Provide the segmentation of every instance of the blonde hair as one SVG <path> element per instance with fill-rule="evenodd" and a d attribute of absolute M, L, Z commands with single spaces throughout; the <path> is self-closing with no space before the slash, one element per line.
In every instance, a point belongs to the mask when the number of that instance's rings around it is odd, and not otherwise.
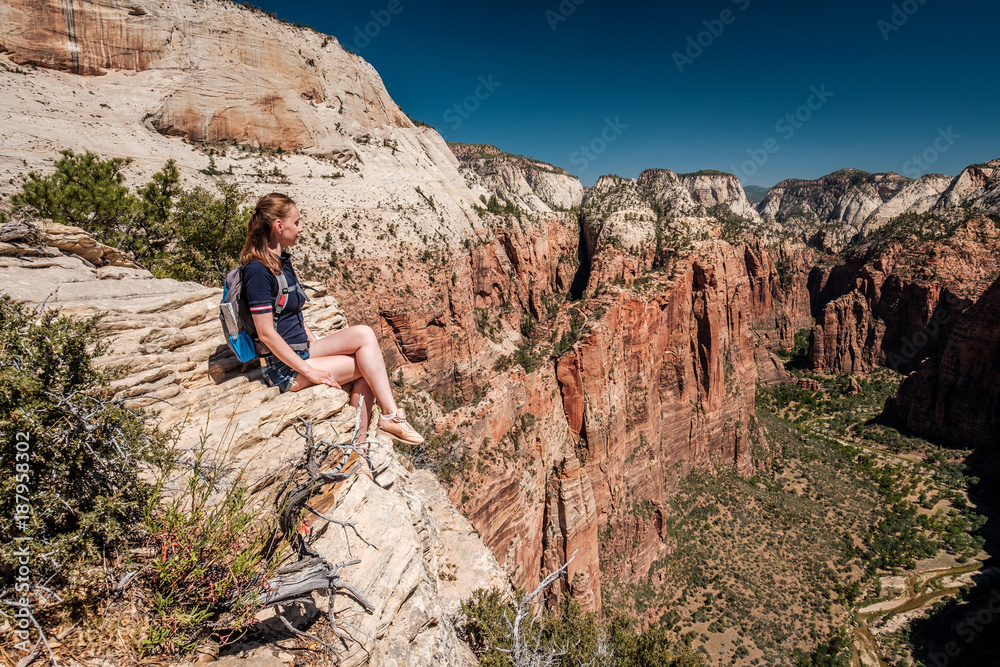
<path fill-rule="evenodd" d="M 260 198 L 248 223 L 247 238 L 240 255 L 240 262 L 244 265 L 255 259 L 268 268 L 274 275 L 278 275 L 282 270 L 280 261 L 268 248 L 271 227 L 274 220 L 279 219 L 284 219 L 295 202 L 285 194 L 279 193 L 270 193 Z"/>

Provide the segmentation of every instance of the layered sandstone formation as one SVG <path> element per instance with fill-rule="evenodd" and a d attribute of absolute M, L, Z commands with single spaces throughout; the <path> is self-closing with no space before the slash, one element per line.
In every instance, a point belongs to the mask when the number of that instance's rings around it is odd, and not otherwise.
<path fill-rule="evenodd" d="M 1000 158 L 982 164 L 968 166 L 951 182 L 937 204 L 938 209 L 958 208 L 964 206 L 968 206 L 987 213 L 1000 214 Z"/>
<path fill-rule="evenodd" d="M 145 119 L 161 133 L 210 142 L 234 140 L 269 147 L 351 150 L 352 136 L 377 127 L 414 127 L 388 96 L 371 66 L 340 48 L 336 41 L 309 30 L 301 30 L 221 0 L 198 3 L 175 1 L 166 3 L 143 0 L 94 0 L 72 3 L 44 0 L 5 2 L 0 29 L 0 51 L 7 51 L 13 63 L 38 65 L 84 75 L 101 75 L 111 70 L 146 74 L 133 82 L 136 87 L 155 82 L 160 100 Z"/>
<path fill-rule="evenodd" d="M 346 392 L 321 386 L 286 395 L 262 384 L 259 367 L 239 364 L 224 345 L 217 316 L 221 290 L 152 277 L 148 272 L 93 253 L 99 246 L 83 230 L 51 225 L 40 230 L 41 247 L 8 241 L 0 258 L 1 291 L 26 304 L 84 318 L 97 314 L 109 348 L 101 363 L 127 370 L 112 388 L 132 406 L 155 411 L 160 428 L 179 428 L 178 452 L 194 451 L 205 432 L 211 459 L 243 470 L 254 491 L 266 494 L 303 451 L 304 442 L 294 430 L 300 417 L 317 422 L 317 437 L 344 439 L 354 424 Z M 379 475 L 357 475 L 326 500 L 334 517 L 354 522 L 374 548 L 314 522 L 317 549 L 333 563 L 355 557 L 362 563 L 343 569 L 343 577 L 363 590 L 375 606 L 374 614 L 365 614 L 350 598 L 336 597 L 337 614 L 358 628 L 343 664 L 476 665 L 476 659 L 455 631 L 461 603 L 478 587 L 505 587 L 506 575 L 467 520 L 460 515 L 430 472 L 408 470 L 387 441 L 374 444 L 370 458 Z M 321 336 L 347 324 L 336 300 L 315 287 L 306 315 L 311 329 Z M 305 609 L 314 614 L 330 602 L 319 598 Z M 263 646 L 250 654 L 266 657 L 272 647 Z"/>
<path fill-rule="evenodd" d="M 1000 252 L 1000 232 L 991 218 L 975 215 L 942 240 L 921 242 L 915 236 L 861 249 L 848 254 L 846 262 L 829 269 L 815 268 L 809 280 L 815 319 L 809 358 L 814 369 L 838 373 L 865 373 L 882 364 L 904 373 L 914 370 L 922 360 L 940 353 L 959 314 L 971 305 L 985 290 L 995 275 L 997 257 Z"/>
<path fill-rule="evenodd" d="M 975 448 L 992 457 L 996 456 L 1000 439 L 1000 280 L 988 288 L 977 301 L 957 318 L 940 355 L 923 362 L 915 372 L 904 380 L 896 397 L 887 401 L 885 414 L 896 420 L 905 428 L 923 436 L 959 449 Z"/>
<path fill-rule="evenodd" d="M 749 201 L 739 181 L 734 175 L 710 170 L 678 175 L 680 181 L 691 197 L 694 202 L 708 210 L 720 205 L 726 206 L 735 214 L 757 223 L 761 222 L 761 217 L 754 206 Z"/>
<path fill-rule="evenodd" d="M 863 222 L 859 230 L 864 237 L 869 236 L 895 217 L 908 213 L 915 214 L 924 213 L 939 205 L 943 194 L 952 183 L 953 179 L 947 176 L 936 174 L 928 174 L 918 179 L 905 183 L 896 194 L 876 208 Z M 856 220 L 850 224 L 857 224 Z"/>
<path fill-rule="evenodd" d="M 125 174 L 130 184 L 139 183 L 174 158 L 186 185 L 212 188 L 219 177 L 241 184 L 252 198 L 279 189 L 297 199 L 316 242 L 311 259 L 324 265 L 331 259 L 331 246 L 351 255 L 416 256 L 429 245 L 457 246 L 483 228 L 475 210 L 487 189 L 467 185 L 458 161 L 437 131 L 411 123 L 390 97 L 377 73 L 367 62 L 341 48 L 336 39 L 278 21 L 267 14 L 223 0 L 156 2 L 152 0 L 91 0 L 71 3 L 14 1 L 0 6 L 0 86 L 6 103 L 0 128 L 0 194 L 12 192 L 30 170 L 45 173 L 63 148 L 133 159 Z"/>
<path fill-rule="evenodd" d="M 482 187 L 497 196 L 499 205 L 511 205 L 526 211 L 548 213 L 554 210 L 565 210 L 578 207 L 583 199 L 584 188 L 578 179 L 559 167 L 521 156 L 504 153 L 494 146 L 482 144 L 451 144 L 450 148 L 462 165 L 462 171 L 470 185 Z"/>
<path fill-rule="evenodd" d="M 790 234 L 811 245 L 825 250 L 838 251 L 859 234 L 869 234 L 893 217 L 905 213 L 922 213 L 934 206 L 951 181 L 947 176 L 929 175 L 914 180 L 895 173 L 873 174 L 855 169 L 843 169 L 816 180 L 790 179 L 781 182 L 770 189 L 758 208 L 765 221 L 779 224 Z"/>

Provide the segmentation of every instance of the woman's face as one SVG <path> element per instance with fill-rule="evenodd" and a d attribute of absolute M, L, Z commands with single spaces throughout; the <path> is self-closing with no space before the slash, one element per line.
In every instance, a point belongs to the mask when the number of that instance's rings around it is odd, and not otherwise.
<path fill-rule="evenodd" d="M 284 217 L 275 221 L 273 228 L 277 238 L 276 239 L 281 246 L 286 247 L 295 245 L 298 237 L 302 230 L 300 215 L 298 208 L 293 203 Z"/>

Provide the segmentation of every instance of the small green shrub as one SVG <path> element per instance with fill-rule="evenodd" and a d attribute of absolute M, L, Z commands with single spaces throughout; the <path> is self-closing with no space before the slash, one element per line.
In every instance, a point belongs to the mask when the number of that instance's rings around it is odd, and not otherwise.
<path fill-rule="evenodd" d="M 249 195 L 233 182 L 218 180 L 215 193 L 200 187 L 187 190 L 180 187 L 180 174 L 172 159 L 134 194 L 127 188 L 122 170 L 132 161 L 126 158 L 103 159 L 91 152 L 80 154 L 65 149 L 55 164 L 55 171 L 47 176 L 31 172 L 21 191 L 12 195 L 10 202 L 13 209 L 26 207 L 55 222 L 80 227 L 93 234 L 97 240 L 131 254 L 136 260 L 159 277 L 196 281 L 208 285 L 219 285 L 226 272 L 236 265 L 244 241 L 250 210 L 245 206 Z"/>
<path fill-rule="evenodd" d="M 233 481 L 225 480 L 224 467 L 207 456 L 205 434 L 182 493 L 163 504 L 158 493 L 145 507 L 144 525 L 148 534 L 146 545 L 152 556 L 142 571 L 144 588 L 151 596 L 155 618 L 141 647 L 151 653 L 173 654 L 194 649 L 199 641 L 211 635 L 221 644 L 248 625 L 260 608 L 259 600 L 278 559 L 268 559 L 268 548 L 276 531 L 275 519 L 261 520 L 267 513 L 252 502 L 244 479 L 240 475 Z M 159 491 L 175 471 L 175 467 L 166 467 L 161 474 Z"/>
<path fill-rule="evenodd" d="M 586 665 L 616 665 L 620 667 L 697 667 L 704 664 L 703 659 L 683 644 L 679 645 L 663 627 L 656 625 L 637 632 L 633 622 L 621 615 L 607 622 L 594 613 L 584 612 L 573 598 L 567 595 L 563 597 L 555 614 L 540 608 L 538 616 L 529 616 L 520 626 L 522 646 L 534 647 L 538 655 L 553 654 L 557 665 L 564 667 L 582 667 Z M 469 600 L 463 602 L 462 608 L 468 620 L 467 629 L 470 644 L 479 659 L 481 667 L 519 667 L 511 655 L 513 644 L 512 628 L 516 614 L 515 603 L 496 590 L 477 589 Z"/>
<path fill-rule="evenodd" d="M 97 368 L 93 359 L 101 353 L 97 319 L 77 321 L 49 310 L 36 320 L 33 312 L 5 296 L 0 301 L 0 355 L 5 360 L 0 369 L 0 506 L 3 512 L 0 554 L 5 581 L 11 574 L 13 537 L 31 537 L 33 581 L 40 582 L 54 576 L 53 583 L 66 582 L 78 568 L 110 559 L 131 540 L 155 489 L 140 474 L 152 464 L 164 462 L 169 438 L 148 425 L 146 415 L 110 398 L 107 385 L 117 374 Z M 18 449 L 17 441 L 28 443 L 24 452 Z M 19 506 L 31 506 L 28 512 L 17 511 Z M 14 518 L 28 514 L 23 522 Z"/>

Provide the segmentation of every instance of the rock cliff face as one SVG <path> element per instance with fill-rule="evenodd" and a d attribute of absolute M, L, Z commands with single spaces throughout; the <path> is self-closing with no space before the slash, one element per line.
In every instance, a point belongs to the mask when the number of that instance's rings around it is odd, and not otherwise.
<path fill-rule="evenodd" d="M 742 249 L 712 241 L 683 259 L 672 281 L 661 277 L 641 288 L 610 287 L 574 309 L 580 338 L 568 351 L 554 358 L 544 335 L 524 355 L 537 360 L 538 368 L 526 374 L 519 366 L 491 379 L 478 405 L 458 409 L 445 419 L 465 444 L 465 470 L 449 491 L 520 586 L 537 580 L 538 574 L 576 554 L 566 585 L 586 609 L 599 608 L 604 577 L 630 581 L 663 554 L 663 502 L 677 480 L 693 468 L 724 462 L 747 472 L 755 465 L 750 445 L 757 434 L 751 429 L 756 372 L 750 328 L 753 292 Z"/>
<path fill-rule="evenodd" d="M 148 272 L 93 255 L 94 240 L 77 228 L 43 227 L 41 248 L 7 242 L 0 258 L 0 270 L 4 278 L 0 291 L 26 303 L 84 317 L 98 314 L 110 349 L 101 362 L 111 367 L 126 366 L 130 369 L 112 388 L 131 405 L 158 411 L 161 428 L 179 427 L 178 451 L 189 451 L 198 446 L 201 431 L 209 432 L 208 446 L 235 467 L 244 469 L 253 490 L 265 493 L 280 479 L 287 463 L 300 457 L 304 444 L 293 428 L 299 416 L 316 421 L 331 420 L 318 426 L 317 437 L 338 437 L 350 432 L 354 412 L 344 391 L 316 387 L 284 395 L 262 383 L 259 369 L 240 364 L 223 344 L 217 317 L 220 290 L 152 277 Z M 336 598 L 338 612 L 360 630 L 342 664 L 475 665 L 478 661 L 454 630 L 460 604 L 477 587 L 505 587 L 507 576 L 467 520 L 463 518 L 428 471 L 408 471 L 387 441 L 372 447 L 373 464 L 387 468 L 377 476 L 358 476 L 338 490 L 329 511 L 339 519 L 356 522 L 361 532 L 378 550 L 357 541 L 348 546 L 343 532 L 313 526 L 319 536 L 314 546 L 333 563 L 347 558 L 348 550 L 362 563 L 345 569 L 345 578 L 367 594 L 377 609 L 366 615 L 344 598 Z M 305 315 L 319 336 L 345 326 L 345 318 L 336 301 L 317 288 Z M 255 650 L 254 655 L 269 655 L 267 646 Z"/>
<path fill-rule="evenodd" d="M 766 221 L 780 224 L 787 231 L 806 243 L 822 249 L 836 251 L 841 249 L 859 233 L 869 233 L 894 216 L 906 212 L 922 213 L 934 206 L 951 179 L 937 175 L 925 176 L 915 181 L 895 173 L 873 174 L 854 169 L 843 169 L 816 180 L 788 179 L 772 187 L 758 209 Z"/>
<path fill-rule="evenodd" d="M 1000 158 L 983 164 L 970 166 L 963 170 L 949 185 L 937 204 L 937 208 L 941 209 L 956 208 L 963 206 L 968 206 L 987 213 L 1000 214 Z"/>
<path fill-rule="evenodd" d="M 546 213 L 578 207 L 583 199 L 583 187 L 579 180 L 561 168 L 520 156 L 504 153 L 494 146 L 479 144 L 451 144 L 450 148 L 462 165 L 462 170 L 471 186 L 482 187 L 497 196 L 500 205 L 512 205 L 527 211 Z"/>
<path fill-rule="evenodd" d="M 39 2 L 15 1 L 0 6 L 0 83 L 7 114 L 0 128 L 0 195 L 13 191 L 30 169 L 46 173 L 62 148 L 134 159 L 125 173 L 130 185 L 160 169 L 167 159 L 175 159 L 186 186 L 198 185 L 212 189 L 220 174 L 257 196 L 276 190 L 285 191 L 299 203 L 315 242 L 310 259 L 326 267 L 334 250 L 352 256 L 416 256 L 431 244 L 457 246 L 483 229 L 474 209 L 486 189 L 469 187 L 445 141 L 431 128 L 414 126 L 392 101 L 376 71 L 361 58 L 343 50 L 335 39 L 281 22 L 263 13 L 223 0 Z"/>
<path fill-rule="evenodd" d="M 112 70 L 145 74 L 133 83 L 156 82 L 159 102 L 147 111 L 147 120 L 161 133 L 207 142 L 238 141 L 287 150 L 299 148 L 351 151 L 351 138 L 375 127 L 414 127 L 389 97 L 371 66 L 343 50 L 336 41 L 311 31 L 298 29 L 221 0 L 198 3 L 176 0 L 166 3 L 149 0 L 94 0 L 79 2 L 15 0 L 4 5 L 0 31 L 0 51 L 8 51 L 14 63 L 39 65 L 85 75 L 100 75 Z"/>
<path fill-rule="evenodd" d="M 975 448 L 994 458 L 999 453 L 1000 431 L 1000 281 L 996 281 L 984 292 L 978 300 L 957 318 L 940 355 L 924 361 L 915 372 L 904 380 L 896 397 L 887 401 L 885 413 L 900 422 L 905 428 L 938 442 L 947 443 L 956 448 Z"/>
<path fill-rule="evenodd" d="M 954 180 L 949 177 L 935 174 L 930 174 L 904 184 L 895 195 L 877 207 L 863 222 L 860 228 L 862 235 L 867 237 L 893 218 L 906 213 L 924 213 L 939 205 L 942 194 Z"/>
<path fill-rule="evenodd" d="M 742 250 L 722 243 L 709 243 L 682 260 L 673 279 L 637 289 L 611 289 L 597 298 L 587 331 L 569 353 L 558 359 L 556 373 L 569 430 L 579 439 L 578 454 L 587 471 L 610 543 L 602 547 L 602 559 L 610 564 L 609 574 L 625 578 L 644 572 L 662 549 L 662 501 L 676 480 L 692 468 L 725 461 L 745 472 L 752 468 L 751 444 L 754 386 L 756 378 L 750 322 L 752 292 Z M 630 541 L 636 533 L 640 538 L 638 546 Z"/>
<path fill-rule="evenodd" d="M 940 353 L 959 315 L 981 295 L 996 274 L 996 258 L 1000 248 L 1000 233 L 992 219 L 974 215 L 946 239 L 920 242 L 915 236 L 848 253 L 846 263 L 827 269 L 814 269 L 809 283 L 816 322 L 810 349 L 810 360 L 814 369 L 840 373 L 864 373 L 881 364 L 904 373 L 914 370 L 922 360 Z"/>
<path fill-rule="evenodd" d="M 680 174 L 679 179 L 695 203 L 703 207 L 707 210 L 719 205 L 725 205 L 735 214 L 759 223 L 761 218 L 755 207 L 749 201 L 739 181 L 734 175 L 712 171 L 703 171 L 689 174 Z"/>
<path fill-rule="evenodd" d="M 766 350 L 789 349 L 793 347 L 796 332 L 812 326 L 811 296 L 808 285 L 809 277 L 814 267 L 820 266 L 827 260 L 808 248 L 781 246 L 767 246 L 758 241 L 743 245 L 744 260 L 751 291 L 750 307 L 751 331 L 759 347 Z M 758 366 L 759 370 L 774 366 L 774 361 L 766 356 Z"/>

